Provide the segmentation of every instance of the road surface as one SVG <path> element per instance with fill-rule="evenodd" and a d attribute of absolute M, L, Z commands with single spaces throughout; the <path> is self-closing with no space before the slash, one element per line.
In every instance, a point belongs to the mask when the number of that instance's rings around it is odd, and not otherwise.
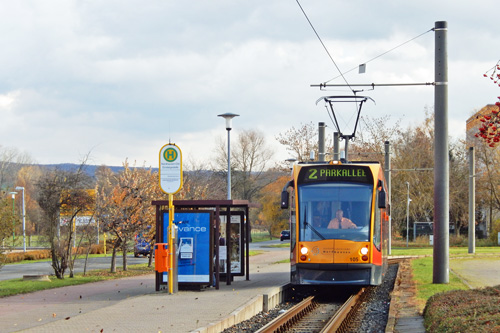
<path fill-rule="evenodd" d="M 8 264 L 0 268 L 0 280 L 5 280 L 23 278 L 23 275 L 53 275 L 54 271 L 51 265 L 51 261 L 44 261 L 42 262 L 35 262 L 23 264 Z M 106 257 L 89 258 L 87 264 L 87 271 L 98 269 L 110 269 L 111 265 L 111 254 Z M 148 263 L 148 258 L 143 257 L 135 258 L 130 254 L 127 258 L 127 264 L 130 265 L 144 263 Z M 84 259 L 78 259 L 75 263 L 75 267 L 74 272 L 77 273 L 83 272 L 84 268 Z M 122 267 L 122 256 L 118 256 L 116 262 L 117 267 Z M 69 269 L 64 273 L 69 275 Z"/>

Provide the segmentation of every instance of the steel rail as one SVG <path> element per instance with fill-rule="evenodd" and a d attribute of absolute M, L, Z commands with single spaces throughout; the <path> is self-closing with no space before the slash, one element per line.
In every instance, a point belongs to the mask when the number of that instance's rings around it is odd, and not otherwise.
<path fill-rule="evenodd" d="M 309 312 L 315 307 L 314 296 L 309 296 L 282 315 L 276 318 L 255 332 L 261 333 L 278 332 L 284 332 L 285 330 L 296 322 L 300 320 L 303 316 Z"/>
<path fill-rule="evenodd" d="M 347 331 L 350 318 L 355 314 L 358 308 L 361 303 L 360 301 L 362 296 L 365 291 L 365 288 L 362 288 L 356 295 L 352 295 L 339 309 L 320 332 L 322 333 L 337 332 L 342 332 Z"/>
<path fill-rule="evenodd" d="M 292 308 L 282 315 L 276 318 L 255 332 L 263 333 L 278 332 L 285 332 L 289 330 L 299 323 L 301 319 L 318 306 L 313 296 L 310 296 Z M 351 295 L 347 301 L 335 311 L 332 316 L 321 329 L 319 332 L 342 332 L 348 330 L 349 323 L 358 309 L 362 301 L 362 297 L 365 291 L 364 287 L 355 295 Z"/>

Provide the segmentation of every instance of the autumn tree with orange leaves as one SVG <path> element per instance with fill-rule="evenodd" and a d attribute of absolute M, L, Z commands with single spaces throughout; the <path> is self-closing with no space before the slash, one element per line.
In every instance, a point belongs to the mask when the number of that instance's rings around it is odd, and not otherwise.
<path fill-rule="evenodd" d="M 281 196 L 281 192 L 284 186 L 289 181 L 289 176 L 281 176 L 275 181 L 265 186 L 262 192 L 263 194 L 260 201 L 262 209 L 258 216 L 259 227 L 264 229 L 269 232 L 270 237 L 273 236 L 278 236 L 281 230 L 285 230 L 290 228 L 289 223 L 289 214 L 288 210 L 282 210 L 280 204 Z"/>
<path fill-rule="evenodd" d="M 152 200 L 157 198 L 158 190 L 158 176 L 149 169 L 142 167 L 131 167 L 126 160 L 123 165 L 124 169 L 117 175 L 110 173 L 104 173 L 104 179 L 99 179 L 97 187 L 97 217 L 103 224 L 103 229 L 111 234 L 113 247 L 110 272 L 116 272 L 116 255 L 119 249 L 123 254 L 123 270 L 127 271 L 127 253 L 129 249 L 129 245 L 136 234 L 142 232 L 146 233 L 152 229 L 154 230 L 155 212 L 154 208 L 151 204 Z"/>

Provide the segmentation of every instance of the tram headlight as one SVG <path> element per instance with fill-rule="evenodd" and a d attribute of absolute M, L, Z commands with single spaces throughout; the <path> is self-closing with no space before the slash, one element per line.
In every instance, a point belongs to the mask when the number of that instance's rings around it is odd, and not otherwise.
<path fill-rule="evenodd" d="M 360 252 L 362 255 L 361 259 L 364 261 L 368 261 L 369 257 L 368 258 L 368 253 L 369 251 L 367 247 L 362 247 L 360 251 Z"/>
<path fill-rule="evenodd" d="M 307 259 L 308 248 L 303 246 L 300 249 L 301 257 L 300 255 L 300 260 L 302 261 L 306 261 Z"/>

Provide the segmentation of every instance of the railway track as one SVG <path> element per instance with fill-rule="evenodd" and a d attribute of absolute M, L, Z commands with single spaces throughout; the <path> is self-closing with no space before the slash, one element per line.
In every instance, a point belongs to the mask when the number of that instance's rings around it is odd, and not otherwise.
<path fill-rule="evenodd" d="M 349 325 L 349 319 L 353 316 L 362 300 L 362 296 L 366 288 L 362 288 L 357 294 L 351 296 L 342 304 L 335 302 L 319 302 L 316 296 L 312 296 L 308 297 L 298 304 L 257 331 L 261 333 L 280 332 L 341 332 L 346 331 Z"/>

